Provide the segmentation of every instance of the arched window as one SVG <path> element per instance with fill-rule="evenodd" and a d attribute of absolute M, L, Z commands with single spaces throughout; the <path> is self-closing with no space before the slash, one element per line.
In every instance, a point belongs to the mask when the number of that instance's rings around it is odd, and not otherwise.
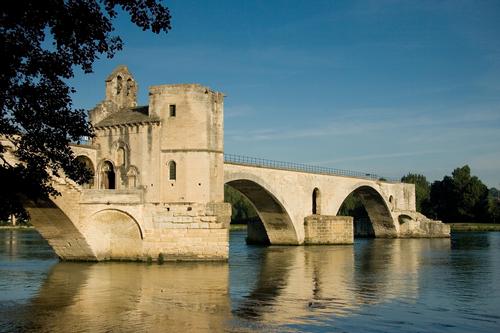
<path fill-rule="evenodd" d="M 117 149 L 116 154 L 116 160 L 117 166 L 125 165 L 126 159 L 125 149 L 121 147 Z"/>
<path fill-rule="evenodd" d="M 174 161 L 170 161 L 169 164 L 169 180 L 176 180 L 176 163 Z"/>
<path fill-rule="evenodd" d="M 137 183 L 137 178 L 138 174 L 137 169 L 133 166 L 131 166 L 128 171 L 127 174 L 128 184 L 128 188 L 136 188 L 138 184 Z"/>
<path fill-rule="evenodd" d="M 320 192 L 318 188 L 316 188 L 313 190 L 312 197 L 312 214 L 321 214 L 320 203 Z"/>
<path fill-rule="evenodd" d="M 130 77 L 127 81 L 126 88 L 126 94 L 127 96 L 130 95 L 132 87 L 133 87 L 133 83 L 131 78 Z"/>
<path fill-rule="evenodd" d="M 117 95 L 120 94 L 120 93 L 122 89 L 122 78 L 121 76 L 117 76 L 117 82 L 116 93 Z"/>
<path fill-rule="evenodd" d="M 107 161 L 106 161 L 102 164 L 101 171 L 101 188 L 104 189 L 114 189 L 116 188 L 115 183 L 115 175 L 114 168 L 111 162 Z"/>
<path fill-rule="evenodd" d="M 81 155 L 76 158 L 76 159 L 85 166 L 86 169 L 91 173 L 91 177 L 87 183 L 82 184 L 82 187 L 86 189 L 92 188 L 94 184 L 94 176 L 95 172 L 93 164 L 91 160 L 87 156 Z"/>

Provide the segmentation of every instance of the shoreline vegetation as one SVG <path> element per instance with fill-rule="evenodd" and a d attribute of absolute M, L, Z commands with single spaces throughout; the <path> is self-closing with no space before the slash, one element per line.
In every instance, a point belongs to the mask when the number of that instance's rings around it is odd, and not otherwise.
<path fill-rule="evenodd" d="M 446 224 L 450 225 L 451 232 L 476 232 L 491 231 L 495 231 L 500 232 L 500 224 L 498 223 L 448 223 Z"/>

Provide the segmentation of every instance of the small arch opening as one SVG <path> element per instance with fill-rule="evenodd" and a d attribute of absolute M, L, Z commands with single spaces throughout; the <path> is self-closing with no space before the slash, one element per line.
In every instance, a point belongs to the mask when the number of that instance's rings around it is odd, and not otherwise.
<path fill-rule="evenodd" d="M 126 94 L 128 97 L 131 93 L 132 88 L 133 86 L 133 82 L 131 78 L 130 77 L 127 81 L 126 86 Z"/>
<path fill-rule="evenodd" d="M 320 192 L 318 188 L 316 188 L 313 190 L 312 197 L 312 214 L 314 215 L 319 214 L 317 215 L 321 214 L 321 207 Z"/>
<path fill-rule="evenodd" d="M 116 93 L 117 95 L 120 94 L 120 93 L 122 89 L 122 78 L 121 76 L 117 76 L 117 80 Z"/>
<path fill-rule="evenodd" d="M 168 165 L 169 173 L 169 180 L 176 180 L 177 176 L 176 167 L 176 162 L 174 161 L 170 161 Z"/>
<path fill-rule="evenodd" d="M 94 183 L 95 171 L 94 166 L 92 162 L 89 157 L 82 155 L 76 157 L 76 160 L 80 163 L 88 170 L 91 175 L 90 179 L 85 183 L 81 184 L 81 186 L 85 189 L 89 189 L 93 187 Z"/>
<path fill-rule="evenodd" d="M 122 147 L 121 147 L 117 149 L 116 154 L 116 160 L 117 166 L 121 166 L 125 165 L 126 161 L 126 153 L 124 148 Z"/>
<path fill-rule="evenodd" d="M 114 168 L 112 163 L 108 161 L 106 161 L 102 164 L 101 171 L 101 188 L 104 189 L 114 189 L 116 188 L 115 181 L 115 173 Z"/>
<path fill-rule="evenodd" d="M 127 186 L 132 189 L 137 187 L 138 185 L 138 179 L 137 181 L 138 176 L 138 172 L 136 168 L 134 167 L 130 167 L 127 173 Z"/>

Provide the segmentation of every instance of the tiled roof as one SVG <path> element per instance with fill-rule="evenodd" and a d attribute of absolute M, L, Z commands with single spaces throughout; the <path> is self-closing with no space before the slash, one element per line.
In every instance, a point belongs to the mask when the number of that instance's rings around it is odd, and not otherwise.
<path fill-rule="evenodd" d="M 95 127 L 102 127 L 120 125 L 130 124 L 151 123 L 158 122 L 161 120 L 157 117 L 150 117 L 148 114 L 148 106 L 134 107 L 136 108 L 124 109 L 119 111 L 111 114 L 107 117 L 96 124 Z"/>

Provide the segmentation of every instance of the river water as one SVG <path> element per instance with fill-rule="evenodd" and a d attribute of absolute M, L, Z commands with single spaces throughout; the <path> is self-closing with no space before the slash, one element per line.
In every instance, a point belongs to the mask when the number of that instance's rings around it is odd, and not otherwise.
<path fill-rule="evenodd" d="M 454 233 L 451 239 L 385 239 L 357 240 L 354 246 L 258 247 L 244 244 L 245 232 L 231 232 L 229 263 L 167 263 L 162 265 L 139 263 L 74 263 L 60 262 L 45 241 L 34 231 L 0 230 L 0 332 L 196 332 L 200 331 L 221 332 L 500 332 L 500 233 Z"/>

